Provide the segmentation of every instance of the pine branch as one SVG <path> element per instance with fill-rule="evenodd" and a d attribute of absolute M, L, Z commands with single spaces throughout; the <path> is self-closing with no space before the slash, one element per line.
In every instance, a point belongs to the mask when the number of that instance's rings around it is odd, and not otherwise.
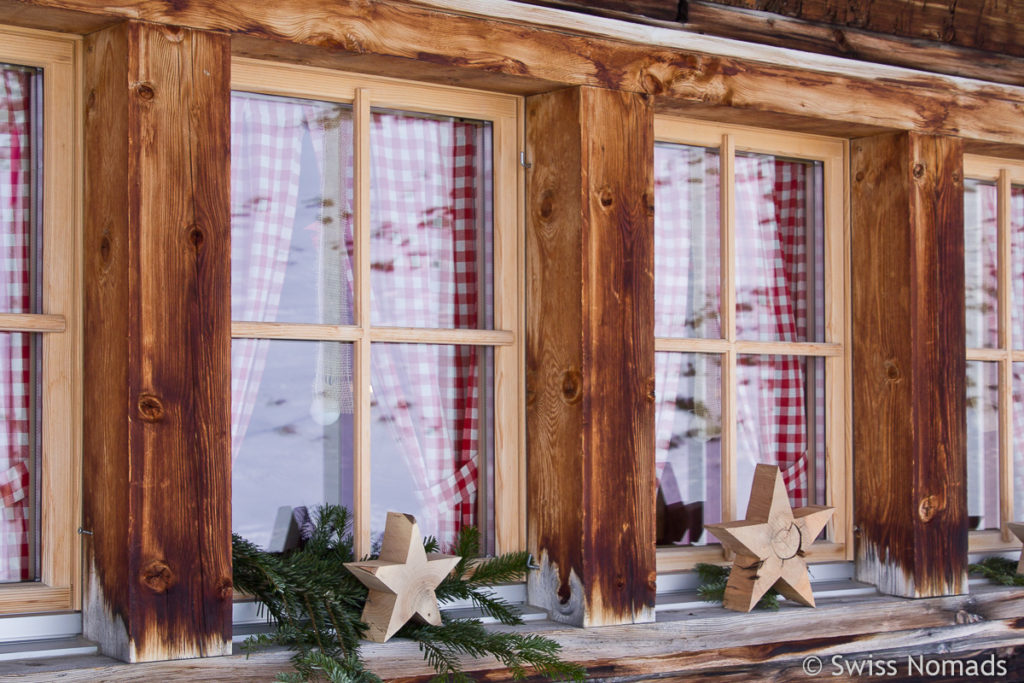
<path fill-rule="evenodd" d="M 989 556 L 978 563 L 969 565 L 969 572 L 979 574 L 990 580 L 1005 586 L 1024 586 L 1024 575 L 1018 574 L 1016 561 L 999 556 Z"/>
<path fill-rule="evenodd" d="M 695 568 L 702 583 L 697 589 L 698 596 L 705 602 L 723 602 L 726 588 L 731 568 L 703 563 L 698 563 Z M 779 610 L 779 593 L 772 587 L 761 598 L 755 606 L 756 609 L 775 611 Z"/>

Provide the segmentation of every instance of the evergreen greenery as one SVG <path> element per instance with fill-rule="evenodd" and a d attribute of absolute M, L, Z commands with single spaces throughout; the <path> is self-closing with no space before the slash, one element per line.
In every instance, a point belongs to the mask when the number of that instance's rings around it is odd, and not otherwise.
<path fill-rule="evenodd" d="M 695 568 L 702 582 L 697 591 L 700 598 L 707 602 L 723 602 L 725 590 L 732 567 L 726 567 L 704 563 L 698 563 Z M 756 609 L 779 610 L 778 593 L 773 587 L 765 593 L 755 606 Z"/>
<path fill-rule="evenodd" d="M 979 574 L 997 583 L 1008 586 L 1024 586 L 1024 575 L 1017 574 L 1018 561 L 999 556 L 989 556 L 978 563 L 969 565 L 969 572 Z"/>
<path fill-rule="evenodd" d="M 278 681 L 329 681 L 333 683 L 367 683 L 381 680 L 366 668 L 359 654 L 360 638 L 367 626 L 359 621 L 368 590 L 342 564 L 354 561 L 349 514 L 344 507 L 327 505 L 315 509 L 313 533 L 301 548 L 281 554 L 266 552 L 237 535 L 233 535 L 234 588 L 254 596 L 275 628 L 271 633 L 251 637 L 243 647 L 249 652 L 272 646 L 283 646 L 294 651 L 292 661 L 296 672 L 279 674 Z M 486 628 L 478 619 L 451 619 L 442 612 L 442 626 L 409 623 L 396 634 L 416 641 L 427 662 L 439 673 L 435 680 L 471 681 L 461 668 L 460 656 L 482 657 L 490 655 L 502 662 L 517 679 L 532 672 L 554 679 L 584 680 L 584 669 L 559 659 L 560 644 L 536 634 L 510 633 Z M 526 571 L 528 556 L 524 553 L 512 553 L 474 562 L 480 540 L 477 529 L 467 528 L 460 535 L 453 552 L 463 558 L 435 591 L 440 603 L 469 599 L 482 611 L 506 626 L 523 623 L 516 608 L 487 590 L 488 585 L 516 580 Z M 436 539 L 425 539 L 426 552 L 438 551 Z"/>

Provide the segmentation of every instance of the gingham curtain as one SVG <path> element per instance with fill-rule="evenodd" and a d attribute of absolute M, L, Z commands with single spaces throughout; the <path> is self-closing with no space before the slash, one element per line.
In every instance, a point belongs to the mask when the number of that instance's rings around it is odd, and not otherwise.
<path fill-rule="evenodd" d="M 720 331 L 718 314 L 720 259 L 717 232 L 719 221 L 719 155 L 701 148 L 675 145 L 657 145 L 655 156 L 655 229 L 657 248 L 655 252 L 655 337 L 719 337 Z M 705 501 L 705 521 L 717 522 L 720 505 L 720 487 L 716 472 L 715 440 L 721 432 L 715 417 L 721 415 L 720 385 L 711 374 L 713 358 L 698 354 L 656 353 L 655 364 L 657 395 L 655 452 L 657 477 L 666 503 Z M 704 405 L 706 411 L 679 412 L 675 402 L 680 398 Z M 678 439 L 677 433 L 695 433 L 695 438 Z"/>
<path fill-rule="evenodd" d="M 736 232 L 737 333 L 740 338 L 792 342 L 806 339 L 806 252 L 808 164 L 759 155 L 737 155 L 735 161 Z M 748 459 L 750 470 L 755 462 L 778 464 L 793 506 L 805 506 L 808 500 L 805 360 L 794 356 L 741 357 L 737 372 L 737 423 L 738 457 Z"/>
<path fill-rule="evenodd" d="M 0 581 L 31 580 L 30 543 L 30 419 L 30 334 L 0 333 Z M 16 70 L 0 69 L 0 260 L 0 313 L 30 313 L 30 230 L 31 226 L 30 79 L 29 74 Z"/>
<path fill-rule="evenodd" d="M 478 216 L 476 186 L 481 132 L 477 125 L 385 113 L 373 113 L 371 126 L 372 202 L 372 320 L 375 325 L 462 329 L 478 327 L 478 250 Z M 476 525 L 476 509 L 480 367 L 475 347 L 419 344 L 378 344 L 374 346 L 371 361 L 374 396 L 401 450 L 416 487 L 421 511 L 418 521 L 424 533 L 435 535 L 443 546 L 452 544 L 463 525 Z"/>
<path fill-rule="evenodd" d="M 292 102 L 241 95 L 232 95 L 232 319 L 246 321 L 273 321 L 276 317 L 286 270 L 298 201 L 302 143 L 308 111 Z M 237 457 L 252 415 L 266 361 L 269 340 L 235 339 L 232 350 L 232 458 Z"/>

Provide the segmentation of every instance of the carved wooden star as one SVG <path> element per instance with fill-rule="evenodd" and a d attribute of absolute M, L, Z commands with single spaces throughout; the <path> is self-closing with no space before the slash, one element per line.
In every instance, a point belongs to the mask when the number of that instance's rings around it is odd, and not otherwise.
<path fill-rule="evenodd" d="M 1007 525 L 1010 531 L 1015 535 L 1018 540 L 1024 541 L 1024 523 L 1014 522 L 1009 522 Z M 1019 560 L 1016 572 L 1018 574 L 1024 573 L 1024 549 Z"/>
<path fill-rule="evenodd" d="M 441 625 L 441 619 L 435 589 L 462 558 L 438 553 L 426 554 L 417 522 L 412 515 L 388 512 L 379 560 L 344 564 L 370 591 L 361 618 L 369 626 L 365 637 L 376 642 L 386 642 L 413 617 L 433 625 Z"/>
<path fill-rule="evenodd" d="M 737 611 L 749 612 L 772 586 L 786 598 L 810 607 L 815 605 L 803 551 L 810 546 L 832 516 L 835 508 L 823 506 L 807 506 L 795 510 L 791 508 L 781 473 L 775 465 L 757 465 L 752 484 L 746 520 L 707 525 L 707 529 L 720 539 L 723 545 L 736 554 L 725 592 L 723 607 Z"/>

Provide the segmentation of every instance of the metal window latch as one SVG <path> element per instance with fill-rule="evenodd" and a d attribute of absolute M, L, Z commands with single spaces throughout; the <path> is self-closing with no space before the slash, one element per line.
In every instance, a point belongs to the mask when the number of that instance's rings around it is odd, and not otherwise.
<path fill-rule="evenodd" d="M 537 564 L 532 554 L 529 554 L 527 560 L 527 568 L 531 570 L 537 570 L 541 569 L 541 566 Z"/>
<path fill-rule="evenodd" d="M 526 160 L 526 155 L 525 151 L 521 151 L 519 156 L 520 160 L 520 163 L 522 167 L 527 169 L 532 168 L 532 163 Z"/>

